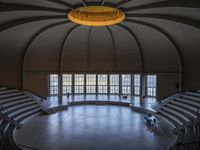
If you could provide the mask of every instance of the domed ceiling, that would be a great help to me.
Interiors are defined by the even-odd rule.
[[[39,71],[58,72],[62,70],[64,72],[70,71],[89,72],[145,72],[158,73],[162,72],[177,73],[187,70],[195,72],[189,68],[194,65],[199,64],[200,48],[200,2],[197,0],[0,0],[0,68],[7,68],[11,74],[13,67],[25,71]],[[67,16],[69,11],[82,6],[109,6],[120,10],[125,13],[126,17],[122,22],[114,25],[97,27],[93,26],[87,26],[76,24],[70,21]]]

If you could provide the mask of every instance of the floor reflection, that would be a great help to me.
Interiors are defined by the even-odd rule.
[[[90,150],[88,149],[97,150],[130,150],[157,149],[166,145],[171,145],[173,142],[175,137],[172,136],[169,127],[164,125],[158,129],[160,134],[155,134],[148,129],[144,123],[144,115],[133,111],[127,107],[117,106],[101,106],[88,105],[84,106],[75,106],[71,107],[66,111],[60,112],[49,116],[43,115],[29,120],[21,130],[16,131],[16,142],[22,144],[30,146],[36,148],[40,150],[60,150],[64,149],[71,150]]]
[[[57,96],[52,96],[48,98],[48,100],[50,103],[50,107],[54,107],[59,105],[67,105],[68,102],[81,101],[111,101],[118,102],[131,103],[138,107],[141,107],[146,108],[152,110],[151,106],[156,104],[156,99],[152,97],[149,97],[145,98],[144,102],[141,106],[140,99],[140,97],[138,96],[129,96],[126,98],[121,97],[116,95],[74,95],[76,96],[72,96],[66,97],[68,96],[63,96],[61,104],[59,103],[58,98]]]

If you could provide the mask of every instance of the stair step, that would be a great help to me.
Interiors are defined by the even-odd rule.
[[[200,99],[200,93],[196,92],[192,92],[188,91],[189,92],[185,92],[184,94],[196,97]]]
[[[8,112],[6,113],[9,114],[13,112],[14,111],[16,111],[24,108],[25,107],[36,105],[38,105],[33,101],[29,101],[31,102],[26,102],[20,105],[17,105],[8,109],[7,109],[2,112],[4,113]]]
[[[189,116],[194,117],[192,118],[197,118],[197,115],[194,114],[187,110],[182,108],[182,107],[175,105],[171,103],[169,103],[165,105],[167,106],[174,109],[178,110],[188,115]]]
[[[24,108],[11,113],[7,116],[12,117],[16,117],[22,113],[23,112],[25,112],[32,109],[36,107],[40,107],[37,105],[32,105],[34,106],[24,107]]]
[[[4,106],[2,107],[7,107],[11,105],[17,104],[23,102],[27,102],[32,100],[33,101],[31,98],[26,98],[17,100],[13,101],[10,101],[6,103],[0,105]]]
[[[182,125],[183,124],[180,120],[173,116],[162,110],[160,110],[159,113],[163,114],[171,119],[177,123],[177,124]]]
[[[2,87],[0,87],[0,91],[6,90],[8,88]]]
[[[28,115],[33,113],[34,112],[42,110],[39,108],[41,107],[34,107],[31,109],[29,109],[20,113],[21,114],[17,114],[15,117],[16,120],[20,120],[22,118],[26,116],[30,116]]]
[[[199,107],[200,109],[200,103],[199,103],[185,99],[181,98],[175,98],[175,100],[186,103],[195,107]]]
[[[173,103],[188,109],[191,110],[191,111],[196,113],[198,109],[184,103],[179,102],[181,101],[176,101],[172,100],[172,101],[169,102],[172,103]]]
[[[200,98],[189,95],[185,94],[181,94],[180,97],[181,97],[188,100],[194,101],[200,103]]]
[[[0,95],[9,93],[18,92],[20,92],[16,89],[11,89],[13,90],[6,90],[0,91]]]
[[[4,105],[3,111],[7,109],[11,109],[16,107],[20,107],[18,106],[28,103],[36,103],[31,99],[29,100],[24,101],[20,100],[14,102],[17,102],[13,104],[14,103],[10,104],[9,102],[9,105],[5,107]]]
[[[16,93],[11,93],[3,95],[0,95],[0,101],[6,98],[17,96],[25,94],[22,92],[14,92]]]
[[[176,124],[173,122],[169,120],[171,119],[169,119],[163,115],[162,114],[158,114],[155,116],[159,119],[163,120],[167,122],[174,128],[176,128]]]
[[[178,112],[177,111],[172,109],[168,107],[164,107],[163,109],[179,117],[183,120],[187,122],[191,121],[190,120],[182,114]]]

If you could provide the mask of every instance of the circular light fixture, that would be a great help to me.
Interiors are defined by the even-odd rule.
[[[80,7],[70,11],[68,14],[68,18],[75,23],[83,25],[92,26],[104,26],[113,25],[121,22],[125,19],[125,15],[121,10],[114,8],[106,6],[87,6],[83,7]]]

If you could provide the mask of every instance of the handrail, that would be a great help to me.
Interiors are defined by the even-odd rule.
[[[157,101],[162,101],[168,98],[169,97],[170,97],[178,93],[179,92],[175,92],[168,94],[168,95],[163,97],[159,100]]]
[[[151,106],[151,108],[157,111],[160,109],[158,108],[160,108],[167,102],[173,98],[179,95],[180,94],[176,92],[172,94],[171,94],[168,96],[162,99],[160,102],[156,104]]]
[[[17,145],[20,147],[25,148],[33,150],[38,150],[38,149],[27,146],[20,144]]]
[[[34,95],[43,99],[45,99],[45,98],[32,91],[28,90],[24,91],[27,92],[28,92]]]
[[[27,94],[38,101],[44,102],[42,101],[46,100],[42,97],[31,91],[28,91],[28,90],[24,92]]]

